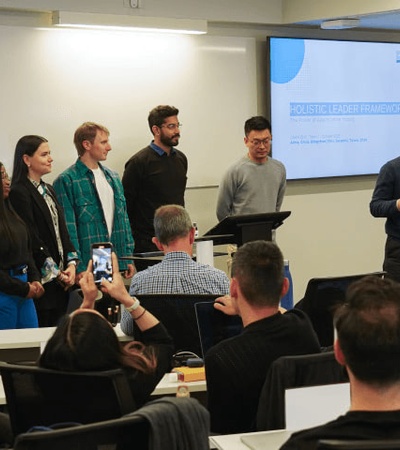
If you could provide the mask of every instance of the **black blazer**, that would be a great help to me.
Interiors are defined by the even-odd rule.
[[[9,196],[10,202],[17,213],[23,220],[26,224],[29,230],[31,238],[33,257],[39,272],[42,267],[47,257],[51,256],[56,263],[60,264],[60,256],[58,250],[57,240],[50,212],[46,201],[29,179],[27,178],[12,184],[11,190]],[[64,266],[66,266],[67,260],[67,253],[76,251],[69,237],[66,224],[63,210],[57,201],[55,192],[51,185],[46,184],[49,193],[54,200],[57,207],[60,233],[64,254]]]

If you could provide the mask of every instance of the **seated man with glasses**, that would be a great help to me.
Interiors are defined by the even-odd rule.
[[[122,181],[126,199],[128,214],[135,243],[135,251],[139,253],[159,250],[152,241],[154,234],[153,219],[156,208],[166,204],[176,204],[184,206],[184,194],[186,186],[188,165],[186,155],[174,147],[179,143],[181,125],[178,120],[179,110],[173,106],[161,105],[151,110],[148,117],[149,128],[154,138],[149,145],[132,156],[126,163]]]
[[[256,116],[246,120],[244,128],[245,133],[244,142],[249,152],[230,167],[224,176],[219,189],[217,208],[217,216],[220,221],[227,216],[249,214],[276,212],[280,210],[282,204],[286,186],[286,170],[282,163],[270,157],[272,139],[270,122],[262,116]]]

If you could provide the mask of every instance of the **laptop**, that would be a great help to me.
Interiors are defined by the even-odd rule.
[[[254,450],[263,450],[267,449],[272,450],[278,450],[286,441],[291,435],[293,431],[285,430],[274,430],[270,431],[245,434],[240,437],[240,439],[249,449]]]
[[[349,383],[338,383],[334,384],[286,389],[285,394],[285,402],[286,428],[293,430],[299,430],[320,425],[335,419],[339,416],[344,414],[349,410],[350,404],[350,390]]]
[[[242,319],[238,316],[229,316],[220,311],[215,309],[213,300],[206,302],[199,302],[195,304],[195,310],[200,341],[203,358],[209,349],[221,341],[240,334],[243,328]]]
[[[180,352],[192,352],[201,357],[201,345],[197,325],[197,321],[195,311],[195,304],[198,302],[212,302],[219,296],[215,294],[138,294],[137,296],[144,308],[154,314],[166,328],[173,339],[175,353]],[[134,335],[136,340],[143,340],[141,332],[134,321]]]

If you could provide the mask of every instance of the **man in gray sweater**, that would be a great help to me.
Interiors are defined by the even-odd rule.
[[[280,211],[286,187],[286,170],[282,163],[270,157],[272,139],[270,122],[262,116],[256,116],[246,120],[244,129],[245,133],[244,142],[249,152],[227,170],[220,185],[217,206],[217,216],[220,221],[227,216],[274,212]]]

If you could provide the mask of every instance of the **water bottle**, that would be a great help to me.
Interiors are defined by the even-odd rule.
[[[293,308],[294,304],[293,295],[293,286],[291,272],[290,274],[289,262],[288,260],[284,260],[284,275],[289,281],[289,288],[287,292],[284,297],[281,298],[281,306],[286,309],[288,310]]]

